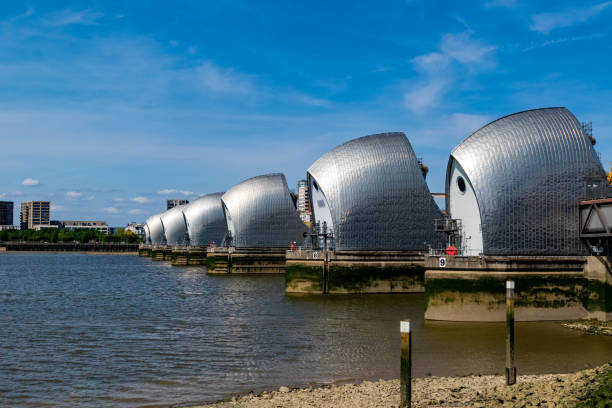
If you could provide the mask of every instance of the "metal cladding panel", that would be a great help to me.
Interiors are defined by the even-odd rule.
[[[144,234],[144,243],[146,244],[150,244],[150,234],[148,224],[145,223],[144,228],[143,226]]]
[[[434,231],[434,220],[442,216],[432,197],[409,141],[403,133],[384,133],[367,136],[352,140],[335,148],[317,160],[308,170],[309,176],[317,183],[327,199],[334,225],[335,245],[337,250],[424,250],[429,245],[436,246],[443,245],[443,237]]]
[[[609,193],[605,173],[589,138],[576,118],[566,108],[546,108],[517,113],[492,122],[474,133],[452,151],[449,166],[456,160],[465,171],[475,191],[480,211],[484,253],[488,255],[578,255],[588,253],[579,237],[578,220],[578,201]],[[594,181],[599,187],[594,190],[586,186]],[[447,171],[447,194],[449,182]]]
[[[172,208],[161,215],[161,221],[163,225],[165,240],[167,245],[186,245],[187,229],[182,210],[186,205],[180,205]]]
[[[152,245],[160,245],[164,243],[164,232],[162,223],[160,217],[162,213],[151,216],[146,222],[149,228],[149,232],[150,240]]]
[[[238,248],[288,248],[291,242],[303,242],[306,227],[299,217],[290,195],[284,174],[269,174],[248,179],[233,187],[222,196],[222,200],[228,219],[228,226],[233,224],[234,234],[234,245]]]
[[[199,246],[207,245],[213,242],[217,244],[221,244],[227,232],[227,225],[223,211],[223,207],[221,198],[224,193],[213,193],[201,197],[185,206],[183,210],[187,226],[187,230],[190,242],[190,245]]]

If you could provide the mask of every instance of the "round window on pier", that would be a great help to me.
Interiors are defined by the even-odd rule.
[[[457,185],[460,191],[460,192],[465,193],[466,189],[466,184],[464,179],[462,178],[464,177],[459,176],[457,179]]]

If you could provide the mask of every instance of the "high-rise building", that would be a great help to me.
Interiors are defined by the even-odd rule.
[[[13,225],[13,217],[14,203],[9,201],[0,201],[0,225]]]
[[[303,222],[308,223],[311,221],[310,197],[307,180],[299,180],[297,184],[298,199],[297,200],[297,207],[298,213]]]
[[[177,206],[178,206],[190,203],[189,202],[189,201],[185,199],[168,199],[166,209],[168,210]]]
[[[51,228],[50,221],[50,201],[30,201],[21,203],[21,218],[20,216],[21,230],[30,229]]]

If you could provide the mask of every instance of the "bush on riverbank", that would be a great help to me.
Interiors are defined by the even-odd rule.
[[[0,231],[0,242],[15,241],[38,242],[47,242],[51,243],[64,242],[78,242],[83,243],[96,242],[120,243],[118,242],[135,243],[140,242],[139,236],[131,231],[120,229],[114,234],[106,234],[102,232],[93,230],[81,230],[53,229],[50,228],[37,231],[33,230],[6,230]]]
[[[612,364],[609,364],[605,370],[597,374],[593,379],[590,385],[583,395],[580,402],[576,404],[576,408],[608,407],[612,406]]]

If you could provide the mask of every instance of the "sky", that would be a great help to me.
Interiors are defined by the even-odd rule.
[[[46,1],[1,2],[0,10],[0,200],[15,201],[15,224],[21,200],[51,200],[51,219],[107,220],[110,226],[122,226],[131,221],[142,222],[149,216],[165,209],[166,198],[195,198],[202,194],[223,191],[249,177],[272,172],[284,172],[291,189],[318,157],[347,140],[374,133],[400,131],[406,134],[416,153],[430,169],[427,179],[431,192],[443,192],[445,172],[450,151],[470,134],[496,118],[527,109],[565,105],[582,121],[590,121],[604,167],[608,170],[612,154],[612,1],[532,1],[522,0],[460,1],[346,1],[263,2],[229,1]]]

